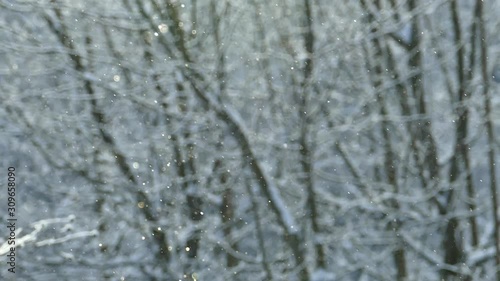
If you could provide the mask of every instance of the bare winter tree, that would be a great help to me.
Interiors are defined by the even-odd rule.
[[[28,280],[74,280],[75,275],[90,280],[399,280],[498,280],[500,259],[498,218],[496,116],[498,104],[495,65],[500,50],[495,34],[500,6],[492,1],[468,1],[364,0],[359,2],[311,0],[269,1],[157,0],[90,1],[47,0],[43,1],[1,1],[0,56],[1,117],[3,166],[16,165],[23,173],[20,200],[24,231],[19,276]],[[74,213],[70,223],[63,218]]]

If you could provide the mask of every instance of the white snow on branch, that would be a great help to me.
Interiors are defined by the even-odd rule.
[[[266,190],[264,191],[268,193],[270,202],[277,211],[279,218],[284,225],[288,234],[297,234],[299,231],[298,227],[292,215],[288,210],[284,201],[283,200],[278,188],[275,184],[270,178],[266,170],[265,170],[257,159],[256,155],[251,146],[250,143],[246,127],[243,122],[243,120],[240,115],[231,108],[227,107],[221,108],[219,106],[218,110],[224,110],[230,121],[240,132],[244,141],[248,143],[248,148],[251,155],[254,161],[253,165],[257,165],[258,169],[261,171],[262,175]],[[212,102],[214,100],[209,98]]]
[[[94,236],[98,235],[98,231],[96,230],[93,230],[89,231],[83,231],[70,234],[63,237],[57,238],[52,238],[40,241],[35,243],[35,247],[36,245],[37,247],[50,245],[63,243],[73,239],[89,237],[90,236]]]
[[[479,249],[475,250],[468,255],[468,260],[467,264],[471,265],[477,265],[482,263],[490,259],[495,257],[495,250],[494,245],[490,247],[485,249]]]
[[[84,72],[83,74],[83,78],[88,81],[93,82],[99,82],[99,80],[93,73],[89,72]]]
[[[284,223],[286,228],[287,228],[288,234],[294,234],[298,233],[298,227],[292,215],[288,210],[279,192],[278,188],[274,184],[268,177],[267,172],[263,171],[264,176],[270,196],[271,204],[273,204],[278,211],[281,219]],[[264,168],[260,167],[261,171]],[[258,162],[256,165],[260,165]]]
[[[435,265],[437,268],[444,269],[460,274],[471,275],[470,269],[464,265],[457,265],[445,264],[441,259],[441,257],[429,249],[422,243],[410,236],[410,234],[401,232],[403,239],[408,246],[416,253],[422,257],[426,260],[431,264]]]
[[[216,98],[212,96],[209,92],[203,92],[199,91],[198,94],[201,98],[207,102],[210,107],[216,111],[219,116],[227,122],[229,126],[233,128],[235,134],[239,135],[243,144],[241,144],[243,152],[251,155],[248,155],[261,174],[261,186],[269,201],[272,207],[277,213],[278,219],[285,229],[288,234],[297,234],[299,231],[298,226],[295,222],[294,218],[286,206],[279,192],[278,188],[270,178],[268,174],[258,160],[256,154],[252,148],[248,132],[243,120],[238,112],[227,106],[219,104]]]
[[[16,232],[15,248],[23,247],[28,244],[33,242],[37,246],[44,246],[56,244],[65,242],[73,239],[82,238],[90,236],[94,236],[98,234],[97,230],[85,231],[69,234],[65,236],[57,238],[52,238],[36,242],[41,231],[51,225],[64,223],[66,227],[75,220],[75,215],[70,215],[63,218],[56,218],[41,220],[31,224],[32,229],[33,228],[32,232],[21,237],[19,237],[23,230],[24,229],[20,228]],[[13,245],[8,244],[9,240],[3,242],[0,246],[0,256],[8,253]]]

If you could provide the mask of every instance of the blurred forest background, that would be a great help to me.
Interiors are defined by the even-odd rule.
[[[372,280],[500,280],[500,239],[498,201],[500,90],[500,1],[462,0],[231,0],[79,0],[0,0],[0,162],[5,179],[8,166],[16,166],[18,181],[18,249],[17,280],[284,280],[289,281]],[[1,228],[0,253],[5,259],[5,228]],[[7,191],[2,189],[0,200],[6,209]],[[6,269],[0,272],[0,280],[12,276]],[[8,214],[4,209],[0,215],[5,222]]]

